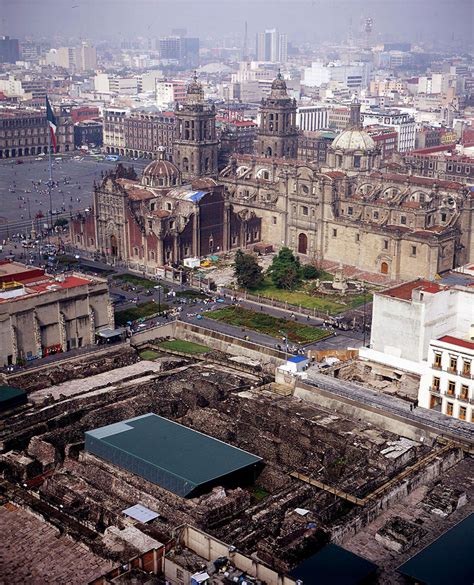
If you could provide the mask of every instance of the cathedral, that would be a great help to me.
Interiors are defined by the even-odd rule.
[[[458,183],[416,176],[402,163],[385,163],[374,141],[361,127],[359,102],[352,103],[349,126],[331,143],[327,164],[297,159],[299,131],[296,125],[296,102],[288,96],[285,82],[280,73],[272,85],[270,95],[262,101],[254,155],[234,155],[220,172],[217,167],[219,143],[216,138],[215,109],[205,101],[201,85],[195,76],[188,87],[186,101],[176,108],[176,134],[173,146],[173,163],[164,159],[164,152],[144,170],[140,181],[122,167],[104,177],[100,184],[94,186],[94,211],[71,222],[71,240],[74,247],[96,253],[109,262],[120,261],[150,274],[163,265],[178,265],[187,257],[199,257],[239,248],[253,249],[256,243],[270,244],[276,249],[286,245],[300,255],[303,261],[322,265],[324,261],[338,262],[392,279],[432,278],[439,273],[474,260],[474,197],[466,187]]]

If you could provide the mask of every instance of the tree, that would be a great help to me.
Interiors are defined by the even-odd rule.
[[[280,251],[277,256],[275,256],[268,271],[271,277],[273,282],[277,288],[293,289],[301,282],[301,266],[299,260],[288,247],[283,247]]]
[[[68,220],[65,218],[58,218],[54,223],[54,228],[65,228],[68,224]]]
[[[236,276],[239,287],[246,288],[256,288],[262,283],[263,279],[262,269],[259,265],[255,257],[249,254],[244,254],[240,249],[236,252],[234,264],[234,275]]]
[[[320,270],[313,265],[309,264],[306,264],[302,266],[301,273],[302,277],[306,280],[310,280],[315,279],[320,277]]]

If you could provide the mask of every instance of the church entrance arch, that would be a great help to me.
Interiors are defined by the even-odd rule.
[[[306,255],[307,253],[308,243],[308,239],[306,234],[302,233],[300,233],[298,239],[298,253]]]
[[[381,263],[380,272],[383,274],[388,274],[389,270],[389,267],[387,262],[383,262]]]

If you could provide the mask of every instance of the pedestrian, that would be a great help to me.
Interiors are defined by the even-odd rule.
[[[410,411],[413,411],[413,403],[410,403]]]
[[[418,404],[418,399],[416,399],[414,403],[414,408],[417,408]]]

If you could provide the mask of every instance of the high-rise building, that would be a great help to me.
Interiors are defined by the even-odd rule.
[[[176,60],[183,64],[190,66],[197,66],[199,62],[199,49],[200,45],[199,38],[175,36],[170,36],[159,39],[159,46],[160,58],[164,60]]]
[[[17,39],[12,39],[8,36],[0,37],[0,63],[14,63],[19,60],[19,43]]]
[[[288,47],[287,34],[280,34],[277,29],[268,29],[263,32],[257,33],[256,44],[256,55],[258,61],[277,62],[283,63],[287,61]]]

